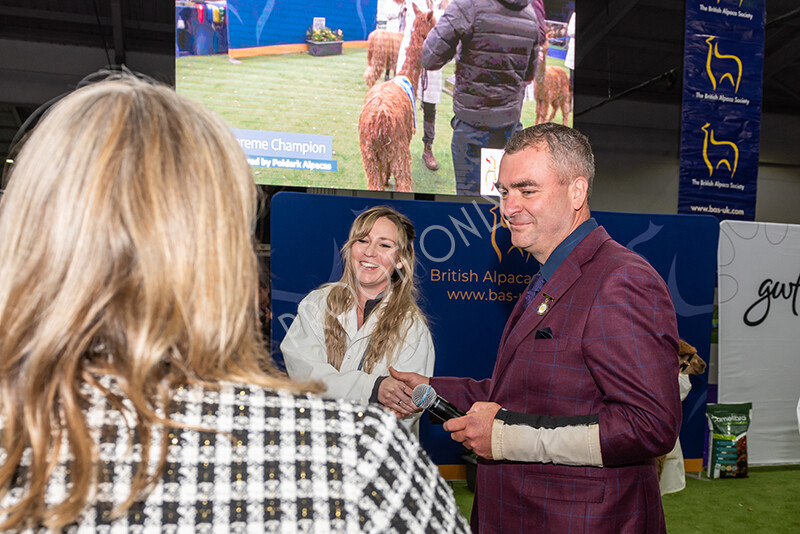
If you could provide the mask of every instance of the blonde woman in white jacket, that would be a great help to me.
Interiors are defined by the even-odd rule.
[[[314,290],[299,303],[298,312],[281,345],[281,349],[289,375],[296,380],[320,380],[327,388],[326,397],[378,402],[394,412],[411,432],[418,436],[419,413],[412,403],[410,389],[389,376],[389,367],[431,376],[434,365],[434,349],[427,323],[417,304],[414,280],[414,227],[407,217],[388,207],[377,205],[357,217],[351,228],[348,240],[342,249],[344,273],[340,281]]]

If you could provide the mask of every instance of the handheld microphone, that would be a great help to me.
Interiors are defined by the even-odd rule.
[[[427,411],[444,421],[465,415],[446,400],[436,394],[435,390],[430,385],[422,384],[418,384],[412,392],[412,400],[417,407]]]

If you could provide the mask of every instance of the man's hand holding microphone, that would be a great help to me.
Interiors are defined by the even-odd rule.
[[[497,413],[502,408],[499,404],[491,402],[475,402],[465,415],[445,400],[438,396],[430,385],[430,378],[416,373],[399,372],[390,367],[389,371],[392,377],[413,390],[412,399],[418,408],[427,409],[445,422],[442,428],[451,433],[451,438],[463,444],[479,456],[488,459],[493,459],[491,445],[491,435],[493,422]]]

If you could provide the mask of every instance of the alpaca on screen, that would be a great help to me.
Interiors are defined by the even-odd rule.
[[[409,45],[403,67],[396,78],[374,85],[367,93],[359,120],[360,148],[369,190],[385,190],[392,175],[395,179],[395,191],[412,192],[410,143],[415,131],[415,99],[421,68],[422,46],[426,37],[435,24],[432,11],[424,12],[413,5],[415,16]]]
[[[389,80],[396,72],[396,67],[398,55],[403,36],[403,32],[393,32],[381,29],[376,29],[368,35],[367,67],[364,73],[364,79],[368,88],[371,88],[383,74],[385,80]]]
[[[536,103],[536,124],[551,122],[555,116],[556,112],[560,109],[562,113],[562,124],[566,125],[572,98],[569,77],[563,68],[558,66],[546,66],[549,39],[554,35],[551,31],[540,51],[540,56],[534,80],[534,92]]]

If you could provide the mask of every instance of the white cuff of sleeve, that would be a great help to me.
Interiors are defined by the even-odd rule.
[[[576,466],[603,466],[600,445],[598,424],[568,426],[553,428],[537,428],[522,424],[508,425],[501,420],[494,419],[491,437],[492,445],[492,455],[495,460],[548,463]]]

